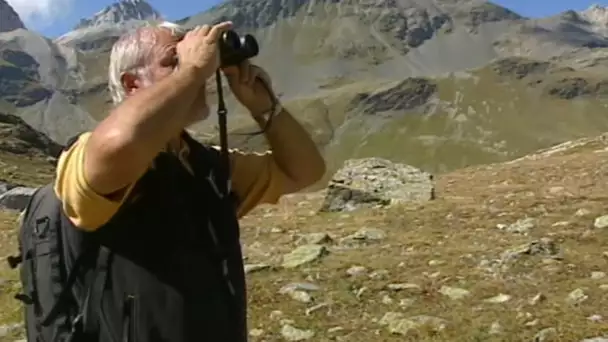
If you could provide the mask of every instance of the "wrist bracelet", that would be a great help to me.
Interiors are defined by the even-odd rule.
[[[265,120],[266,121],[268,121],[280,114],[283,111],[283,107],[280,102],[279,103],[278,101],[274,103],[273,107],[269,110],[261,114],[254,116],[257,118],[261,118]]]

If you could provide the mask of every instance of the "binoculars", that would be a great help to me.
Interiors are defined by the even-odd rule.
[[[225,67],[237,65],[248,59],[252,58],[258,55],[259,51],[259,46],[257,40],[251,35],[247,34],[242,37],[233,31],[225,31],[219,41],[219,50],[221,67]]]

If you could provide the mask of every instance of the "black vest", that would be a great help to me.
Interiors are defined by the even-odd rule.
[[[108,261],[110,267],[102,295],[97,302],[101,304],[101,308],[92,310],[100,313],[100,328],[107,336],[102,336],[100,341],[117,341],[121,339],[136,342],[174,342],[193,341],[241,342],[247,340],[245,278],[240,243],[239,227],[236,215],[236,202],[233,196],[221,196],[218,181],[225,178],[221,173],[219,151],[204,146],[184,134],[190,150],[188,160],[194,172],[194,176],[187,171],[175,155],[163,152],[155,159],[154,166],[138,182],[123,209],[105,226],[98,231],[101,244],[112,252]]]
[[[107,255],[98,267],[107,267],[107,272],[95,276],[88,312],[91,317],[95,317],[100,335],[97,340],[101,342],[129,341],[134,342],[242,342],[247,340],[245,280],[240,242],[239,226],[236,215],[236,201],[234,196],[222,196],[218,191],[221,172],[219,151],[202,145],[185,134],[190,151],[188,160],[194,172],[194,176],[189,173],[174,154],[162,152],[154,161],[154,166],[139,180],[127,201],[110,222],[94,233]],[[71,241],[78,241],[83,233],[72,231]],[[73,248],[71,260],[80,252]]]

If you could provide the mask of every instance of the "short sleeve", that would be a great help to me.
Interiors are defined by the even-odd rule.
[[[85,148],[91,133],[84,133],[79,138],[69,149],[63,152],[58,161],[56,176],[54,187],[55,192],[62,203],[64,212],[76,227],[89,231],[95,230],[109,221],[118,210],[132,189],[132,185],[122,192],[119,198],[109,198],[99,194],[90,186],[86,179],[84,171],[85,162]]]
[[[272,152],[260,153],[248,153],[237,150],[231,150],[230,154],[232,169],[232,187],[240,200],[237,213],[239,217],[244,216],[258,205],[263,203],[276,204],[285,191],[285,186],[287,179],[286,175],[283,173],[274,160]]]

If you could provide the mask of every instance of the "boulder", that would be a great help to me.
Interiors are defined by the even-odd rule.
[[[12,189],[16,187],[16,186],[6,182],[0,181],[0,195],[1,195]]]
[[[27,206],[31,197],[36,190],[36,188],[22,187],[15,187],[4,193],[0,195],[0,209],[9,210],[23,211]]]
[[[342,168],[338,170],[329,183],[323,205],[320,210],[324,212],[339,212],[350,211],[365,207],[374,207],[385,206],[398,203],[421,201],[428,201],[434,199],[434,187],[432,175],[410,165],[394,163],[388,160],[380,158],[366,158],[346,161]]]

